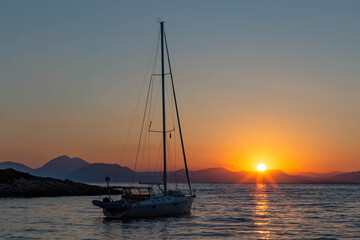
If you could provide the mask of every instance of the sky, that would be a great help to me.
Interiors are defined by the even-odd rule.
[[[260,161],[273,169],[281,169],[286,172],[305,171],[323,172],[332,171],[360,171],[360,28],[360,1],[171,1],[17,1],[0,1],[0,161],[20,162],[36,169],[59,154],[82,158],[91,163],[99,162],[116,163],[131,167],[137,141],[135,136],[126,139],[159,27],[157,22],[159,18],[165,21],[189,167],[194,170],[210,167],[223,167],[233,171],[254,170]],[[125,143],[128,151],[123,155]]]

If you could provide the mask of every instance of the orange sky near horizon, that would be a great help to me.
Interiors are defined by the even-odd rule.
[[[349,94],[341,99],[334,98],[335,90],[323,92],[308,88],[299,92],[296,88],[288,89],[285,97],[279,97],[279,92],[268,90],[267,94],[229,95],[229,89],[217,89],[216,94],[220,97],[206,96],[197,102],[190,91],[180,81],[178,95],[183,127],[183,131],[189,168],[195,170],[213,167],[223,167],[233,171],[254,171],[258,163],[263,163],[270,169],[280,169],[286,172],[307,171],[317,172],[340,171],[356,171],[360,169],[360,145],[357,138],[360,134],[360,129],[355,116],[360,116],[360,112],[349,104],[359,97]],[[34,115],[34,109],[27,109],[21,113],[8,109],[9,114],[1,117],[7,128],[2,129],[2,136],[7,136],[0,139],[0,161],[13,161],[23,163],[31,167],[39,167],[58,155],[66,155],[79,157],[91,163],[99,162],[116,163],[133,168],[134,157],[138,135],[141,112],[136,119],[123,161],[121,157],[133,110],[135,105],[134,101],[118,106],[120,111],[113,111],[117,103],[114,98],[109,102],[100,98],[94,99],[95,106],[88,108],[84,106],[80,109],[58,109],[54,112],[42,112],[40,108]],[[280,80],[271,83],[279,86],[286,80],[279,74],[272,77]],[[264,82],[263,77],[252,79],[256,82]],[[92,108],[97,108],[97,117],[94,117]],[[243,91],[252,86],[242,85]],[[206,100],[210,101],[209,105],[204,104]],[[311,104],[307,98],[313,99]],[[139,91],[133,88],[134,93]]]
[[[258,123],[254,117],[241,120],[242,124],[236,125],[236,120],[223,126],[201,124],[201,120],[195,118],[191,121],[187,117],[183,120],[185,144],[188,157],[188,165],[190,169],[195,170],[213,167],[223,167],[232,171],[254,171],[259,163],[263,163],[270,169],[280,169],[286,172],[307,171],[319,172],[338,171],[355,171],[359,169],[358,161],[359,153],[351,146],[353,139],[324,139],[322,134],[326,134],[326,129],[319,129],[318,134],[312,134],[303,127],[295,124],[289,126],[280,123]],[[27,128],[31,122],[11,132],[7,140],[13,143],[17,143],[18,148],[10,149],[4,149],[5,143],[1,144],[1,159],[24,163],[31,167],[39,167],[56,156],[65,154],[71,157],[79,157],[91,163],[99,162],[116,163],[133,168],[133,162],[136,145],[129,144],[123,160],[121,162],[121,156],[127,131],[118,130],[117,119],[110,121],[104,117],[103,123],[96,122],[103,128],[89,130],[97,124],[90,120],[88,124],[82,124],[80,119],[68,122],[64,119],[57,119],[52,122],[34,120],[31,125],[31,129]],[[212,127],[212,131],[207,131],[208,127]],[[27,130],[28,134],[22,135]]]

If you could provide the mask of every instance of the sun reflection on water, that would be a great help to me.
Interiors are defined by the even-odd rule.
[[[261,238],[265,239],[269,237],[270,235],[270,231],[264,229],[264,227],[268,225],[270,221],[269,220],[269,209],[268,198],[267,185],[263,183],[257,183],[256,186],[254,196],[253,194],[255,207],[254,212],[255,218],[254,225],[260,228],[255,231],[255,232],[259,234]]]

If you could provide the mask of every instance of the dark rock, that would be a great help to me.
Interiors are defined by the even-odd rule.
[[[35,197],[70,196],[77,196],[86,195],[91,196],[103,194],[107,194],[108,190],[107,188],[98,186],[81,183],[77,183],[69,180],[62,180],[50,178],[46,178],[34,176],[27,173],[20,172],[12,169],[7,169],[5,170],[0,170],[0,197]],[[115,190],[111,189],[111,194],[120,194],[120,191]]]

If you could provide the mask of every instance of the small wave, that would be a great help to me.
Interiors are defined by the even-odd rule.
[[[313,240],[339,240],[336,238],[329,238],[325,237],[321,237],[319,238],[313,238]]]
[[[240,222],[251,222],[254,220],[250,218],[245,218],[239,217],[241,218],[233,218],[233,220]]]
[[[250,222],[254,221],[250,218],[238,217],[230,217],[228,218],[213,218],[209,219],[209,222],[224,223],[231,223],[246,222]]]

